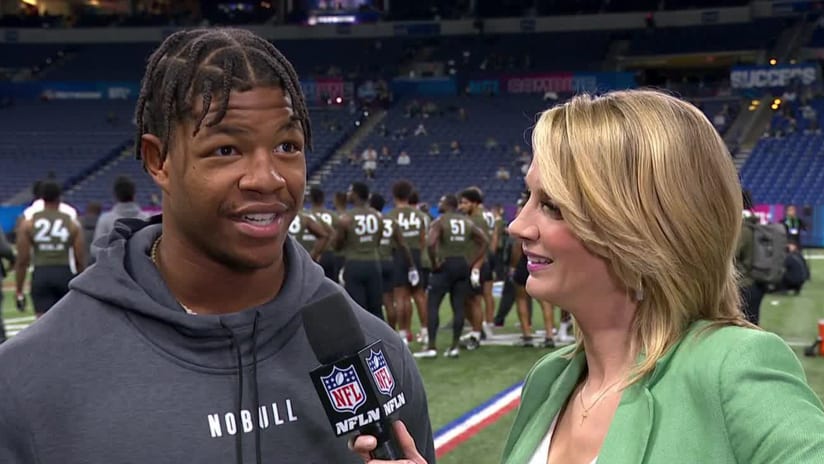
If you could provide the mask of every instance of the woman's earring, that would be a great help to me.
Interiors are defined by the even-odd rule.
[[[634,294],[635,300],[641,302],[644,298],[644,293],[643,289],[639,284],[638,288],[634,290]]]

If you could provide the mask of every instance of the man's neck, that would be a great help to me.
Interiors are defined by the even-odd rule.
[[[233,270],[209,257],[190,243],[171,233],[164,233],[158,246],[156,264],[168,287],[178,301],[197,314],[228,314],[264,304],[271,300],[279,293],[285,279],[285,259],[280,260],[270,267],[253,271],[239,271]]]
[[[395,199],[394,202],[396,208],[406,208],[410,207],[409,203],[406,201],[399,200]]]

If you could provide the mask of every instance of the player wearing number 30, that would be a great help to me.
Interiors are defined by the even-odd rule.
[[[44,202],[44,209],[33,214],[31,218],[21,222],[18,231],[18,259],[16,263],[16,289],[18,306],[24,304],[23,290],[29,265],[33,260],[34,268],[31,289],[31,295],[36,316],[40,317],[69,291],[68,284],[73,276],[70,266],[69,249],[73,250],[78,273],[85,268],[85,248],[82,230],[71,216],[59,210],[61,190],[57,183],[49,181],[42,184],[42,198]]]
[[[355,301],[369,312],[382,319],[382,292],[381,271],[378,250],[382,233],[381,214],[366,204],[369,197],[369,187],[360,181],[350,185],[348,200],[354,207],[340,215],[335,237],[335,249],[343,251],[345,258],[345,264],[343,272],[344,288]]]

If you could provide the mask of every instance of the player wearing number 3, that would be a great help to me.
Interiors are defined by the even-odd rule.
[[[85,268],[85,248],[82,230],[71,216],[59,210],[61,190],[57,183],[49,181],[42,184],[42,198],[44,202],[44,209],[33,214],[30,219],[26,219],[20,223],[17,236],[18,258],[16,265],[16,290],[18,307],[22,308],[25,302],[23,290],[29,265],[33,259],[34,269],[32,279],[31,292],[35,313],[38,318],[42,315],[68,292],[68,284],[73,276],[70,266],[69,249],[73,250],[78,273]]]

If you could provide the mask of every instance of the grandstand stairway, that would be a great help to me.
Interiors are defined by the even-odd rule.
[[[352,134],[329,159],[316,170],[309,174],[308,186],[320,186],[326,178],[331,174],[335,167],[345,160],[347,154],[361,143],[361,142],[370,135],[374,128],[384,120],[388,111],[380,110],[374,110],[370,112],[369,116]]]

